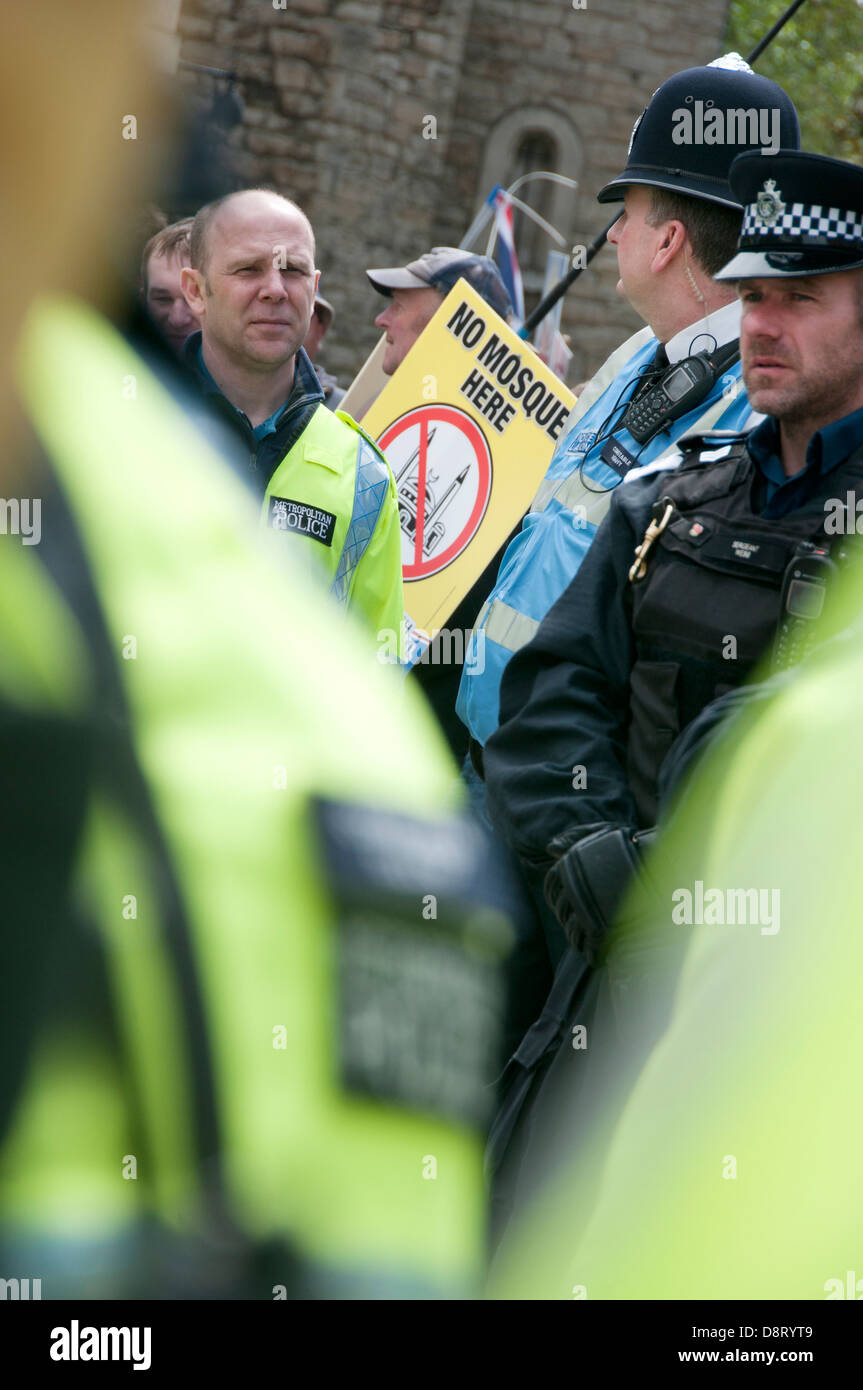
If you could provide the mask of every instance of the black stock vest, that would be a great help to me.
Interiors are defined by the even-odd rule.
[[[825,533],[826,505],[830,499],[863,496],[863,448],[825,476],[803,506],[778,521],[761,517],[752,497],[759,476],[741,435],[732,442],[728,455],[716,461],[702,461],[703,440],[693,440],[696,449],[670,478],[654,508],[654,517],[666,523],[645,558],[644,577],[628,584],[636,656],[631,676],[628,773],[641,825],[652,825],[656,820],[658,775],[664,759],[677,735],[709,702],[749,679],[771,642],[779,624],[781,587],[785,571],[801,540],[829,546],[832,538]]]

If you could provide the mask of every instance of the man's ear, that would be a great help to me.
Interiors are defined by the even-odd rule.
[[[205,311],[205,299],[203,291],[203,274],[189,266],[184,266],[181,271],[181,288],[187,303],[192,311],[200,315]]]
[[[651,264],[651,271],[658,272],[662,270],[684,249],[690,249],[687,232],[682,222],[676,219],[670,219],[661,225],[661,239]]]

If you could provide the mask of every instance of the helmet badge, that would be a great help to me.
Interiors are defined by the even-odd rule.
[[[785,210],[786,206],[781,197],[781,193],[776,187],[775,180],[769,179],[764,182],[763,190],[758,194],[755,209],[755,218],[764,226],[771,226],[775,224]]]

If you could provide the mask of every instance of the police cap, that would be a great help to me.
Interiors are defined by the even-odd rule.
[[[780,86],[754,73],[738,54],[730,54],[709,65],[685,70],[663,82],[634,126],[625,171],[602,188],[597,197],[602,204],[622,200],[627,186],[637,184],[659,187],[726,206],[741,206],[729,185],[728,176],[733,159],[746,150],[798,149],[801,141],[796,108]]]
[[[863,267],[863,168],[845,161],[797,150],[779,150],[775,155],[744,154],[735,159],[730,174],[731,186],[745,209],[736,257],[714,277],[720,280],[816,275]]]

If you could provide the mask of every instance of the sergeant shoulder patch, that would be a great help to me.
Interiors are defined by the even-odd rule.
[[[332,544],[337,516],[324,510],[295,500],[272,496],[269,500],[268,515],[268,524],[275,529],[287,531],[308,536],[329,548]]]

